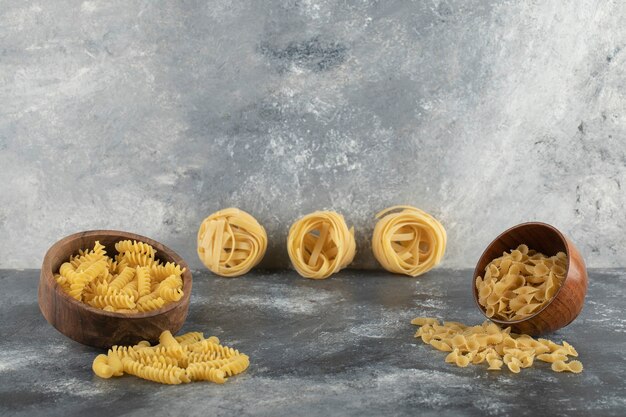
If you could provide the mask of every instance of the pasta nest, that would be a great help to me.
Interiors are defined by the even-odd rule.
[[[235,208],[228,208],[214,213],[204,219],[200,226],[197,237],[197,248],[198,256],[205,266],[215,274],[226,277],[234,277],[242,275],[249,271],[261,261],[267,249],[267,235],[265,230],[254,217],[242,210]]]
[[[318,211],[307,215],[296,221],[290,228],[287,245],[290,259],[298,273],[303,277],[315,279],[324,279],[344,268],[353,261],[356,250],[356,244],[354,236],[354,228],[348,228],[342,215],[332,211]]]
[[[372,241],[372,247],[374,255],[380,264],[387,270],[391,272],[415,277],[425,273],[440,263],[445,251],[447,238],[445,228],[431,215],[421,210],[411,206],[393,206],[380,212],[375,216],[379,220],[374,229]]]

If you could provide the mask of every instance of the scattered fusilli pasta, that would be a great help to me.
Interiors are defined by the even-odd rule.
[[[94,359],[92,367],[95,374],[102,378],[109,378],[127,373],[144,379],[165,384],[178,384],[204,380],[221,384],[225,382],[227,378],[244,372],[249,367],[249,357],[234,349],[219,344],[219,340],[213,336],[205,339],[202,333],[192,332],[175,337],[168,331],[164,331],[159,338],[159,344],[151,347],[148,341],[143,341],[134,346],[114,346],[109,350],[107,355],[101,354]]]

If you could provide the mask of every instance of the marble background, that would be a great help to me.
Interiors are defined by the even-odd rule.
[[[254,214],[269,232],[270,245],[264,266],[288,266],[284,244],[288,227],[297,217],[317,209],[336,209],[356,228],[358,243],[357,267],[377,267],[368,246],[376,211],[393,204],[413,204],[437,216],[449,231],[449,243],[444,265],[455,268],[473,266],[485,245],[503,229],[526,220],[552,222],[577,243],[591,267],[625,266],[626,226],[626,5],[621,1],[529,2],[506,1],[347,1],[343,0],[259,1],[43,1],[3,0],[0,9],[0,268],[38,268],[47,247],[62,236],[85,229],[116,228],[151,236],[176,250],[198,268],[194,238],[201,219],[217,209],[235,205]]]

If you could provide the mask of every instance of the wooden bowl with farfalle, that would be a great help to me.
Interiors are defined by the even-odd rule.
[[[545,223],[537,222],[529,222],[517,225],[505,231],[489,244],[479,259],[472,277],[472,292],[477,305],[482,313],[490,320],[503,327],[511,327],[514,332],[535,336],[555,331],[568,325],[579,315],[583,307],[588,285],[588,278],[585,263],[579,251],[570,239],[553,226]],[[476,284],[476,278],[483,275],[487,266],[493,260],[501,256],[506,252],[517,248],[521,243],[549,257],[563,251],[567,256],[567,261],[565,277],[554,296],[535,312],[531,315],[522,319],[509,321],[488,316],[485,309],[479,302],[478,290]]]

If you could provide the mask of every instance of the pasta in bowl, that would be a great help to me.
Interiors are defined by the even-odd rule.
[[[509,326],[516,332],[534,336],[555,331],[570,324],[579,314],[583,307],[588,284],[586,267],[583,259],[575,245],[556,228],[548,224],[537,222],[529,222],[512,227],[501,234],[486,248],[478,262],[472,278],[472,291],[477,305],[483,314],[492,321],[503,326]]]
[[[192,285],[192,276],[185,261],[175,252],[158,242],[146,237],[126,232],[110,230],[95,230],[70,235],[55,243],[47,252],[42,263],[38,297],[40,309],[47,321],[63,334],[82,344],[105,348],[117,344],[134,344],[141,340],[156,340],[165,329],[175,332],[181,328],[187,316]],[[83,257],[93,257],[92,262],[77,271],[71,271],[72,263]],[[109,293],[99,292],[105,281],[101,276],[108,273],[116,274],[109,278]],[[117,251],[118,255],[104,262],[98,258],[98,249],[112,255]],[[68,283],[62,279],[78,272],[81,276]],[[139,245],[133,250],[126,245]],[[93,267],[98,271],[86,271]]]

